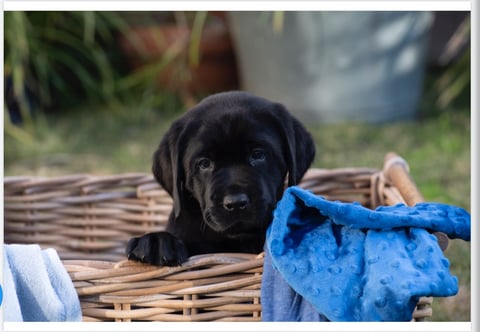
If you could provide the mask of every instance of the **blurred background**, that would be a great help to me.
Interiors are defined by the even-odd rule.
[[[385,153],[396,151],[409,162],[411,174],[427,201],[435,201],[470,208],[470,14],[466,12],[62,12],[35,12],[4,12],[5,85],[4,116],[4,176],[23,175],[51,176],[78,173],[108,174],[150,171],[151,155],[171,122],[206,95],[220,91],[243,89],[283,103],[305,123],[315,137],[318,151],[314,167],[382,167]],[[434,300],[432,321],[470,321],[470,244],[459,240],[452,240],[446,252],[453,273],[459,277],[460,290],[458,296]]]

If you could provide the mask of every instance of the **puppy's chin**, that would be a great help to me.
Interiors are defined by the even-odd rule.
[[[230,219],[223,218],[218,216],[213,213],[212,209],[207,209],[204,213],[204,221],[207,226],[214,231],[218,233],[224,233],[237,224],[241,222],[238,218],[228,218]]]
[[[255,219],[255,216],[247,213],[238,216],[222,217],[215,216],[210,209],[204,212],[204,221],[207,226],[215,232],[222,234],[224,237],[232,239],[240,239],[245,238],[252,237],[257,235],[259,231],[257,227],[252,227],[252,223]]]

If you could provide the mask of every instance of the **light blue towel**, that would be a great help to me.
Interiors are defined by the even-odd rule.
[[[274,219],[267,232],[264,277],[262,285],[262,317],[265,321],[278,320],[302,320],[302,316],[312,320],[349,321],[409,321],[420,296],[452,296],[458,291],[458,280],[449,273],[449,262],[443,255],[436,238],[426,230],[441,231],[450,236],[470,240],[470,215],[463,209],[439,203],[422,203],[412,207],[401,205],[390,207],[381,207],[373,211],[356,204],[329,201],[297,187],[291,187],[285,192],[274,213]],[[316,309],[317,315],[312,314],[312,308]],[[278,303],[282,303],[282,308],[278,309]]]
[[[54,249],[41,250],[38,245],[4,245],[4,260],[3,264],[4,280],[4,303],[4,321],[16,322],[27,321],[33,322],[48,321],[52,322],[73,321],[81,321],[82,317],[79,299],[73,284],[58,255]]]

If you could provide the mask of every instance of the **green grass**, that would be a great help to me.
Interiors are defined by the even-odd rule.
[[[317,145],[317,156],[313,166],[326,168],[343,167],[382,167],[384,155],[390,151],[395,151],[408,161],[412,176],[427,200],[453,204],[470,210],[470,115],[468,110],[461,109],[427,116],[417,121],[380,125],[342,124],[324,126],[318,125],[309,126]],[[19,141],[6,134],[4,150],[5,175],[56,175],[78,173],[113,174],[123,172],[149,172],[152,154],[164,132],[175,116],[174,112],[156,111],[131,106],[130,110],[102,111],[86,108],[72,112],[41,118],[34,139]],[[435,299],[433,307],[433,321],[470,321],[470,244],[459,240],[453,240],[446,253],[451,263],[451,271],[459,277],[460,291],[458,296],[445,299]],[[178,108],[178,104],[172,102],[170,108]]]

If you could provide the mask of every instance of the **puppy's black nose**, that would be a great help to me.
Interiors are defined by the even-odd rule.
[[[240,194],[233,194],[227,195],[224,197],[223,204],[224,208],[228,211],[243,210],[247,208],[249,204],[249,199],[247,195],[243,193],[238,193]]]

